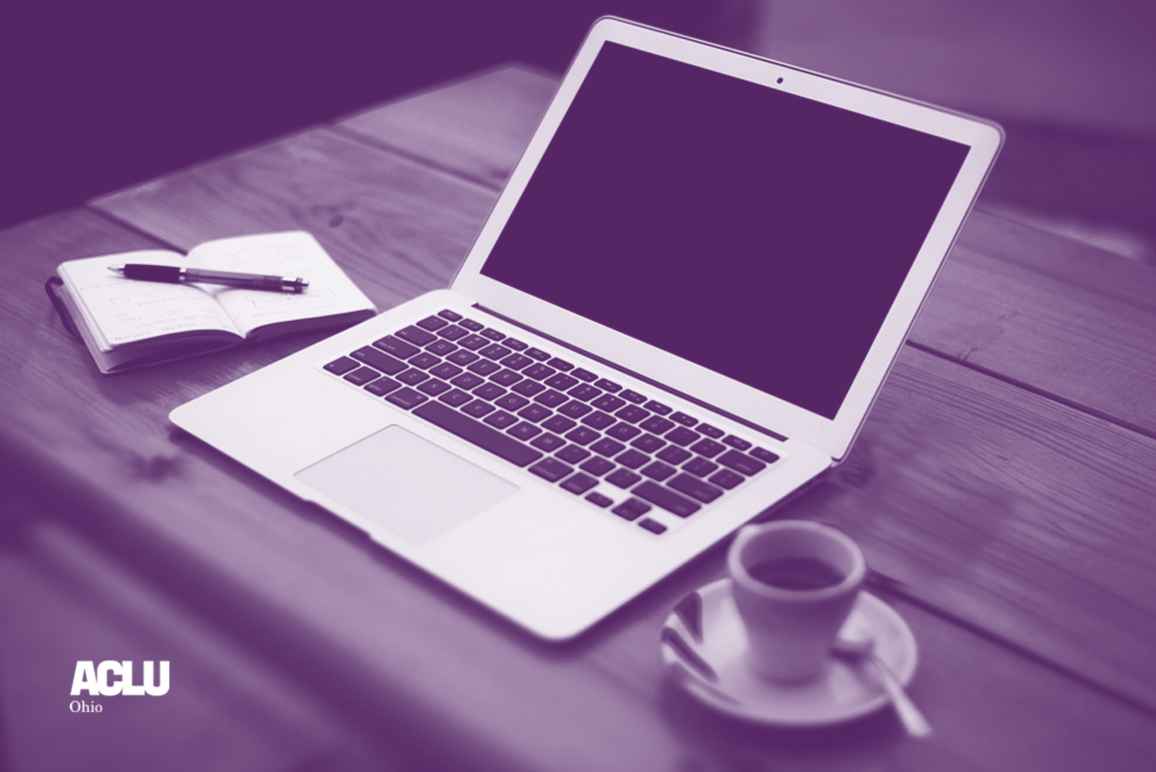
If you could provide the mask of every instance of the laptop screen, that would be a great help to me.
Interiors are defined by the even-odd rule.
[[[605,43],[481,270],[485,275],[825,417],[834,418],[968,153],[965,145],[613,43]]]

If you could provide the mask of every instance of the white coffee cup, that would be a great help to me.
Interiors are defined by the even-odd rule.
[[[736,603],[746,629],[751,666],[762,676],[783,681],[802,681],[816,676],[829,658],[831,645],[852,609],[866,574],[866,562],[860,549],[848,536],[837,530],[812,521],[786,520],[740,529],[729,550],[728,563]]]

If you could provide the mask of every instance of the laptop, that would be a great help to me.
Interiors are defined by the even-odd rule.
[[[700,553],[844,459],[1002,143],[1002,131],[988,122],[613,17],[595,22],[451,287],[418,297],[175,409],[172,422],[294,494],[356,525],[377,542],[537,636],[555,641],[574,637]]]

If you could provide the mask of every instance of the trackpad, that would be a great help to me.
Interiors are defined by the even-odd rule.
[[[298,472],[296,477],[334,501],[354,511],[376,531],[387,532],[418,545],[433,539],[517,492],[517,486],[399,426],[390,426]]]

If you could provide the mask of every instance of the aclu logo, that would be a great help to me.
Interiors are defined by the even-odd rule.
[[[170,686],[170,661],[142,661],[138,672],[131,660],[105,660],[98,663],[90,660],[80,660],[76,662],[70,695],[75,698],[86,694],[93,697],[134,696],[146,696],[159,697],[168,693]],[[101,704],[90,700],[74,699],[69,702],[69,711],[75,713],[99,713],[104,710]]]

